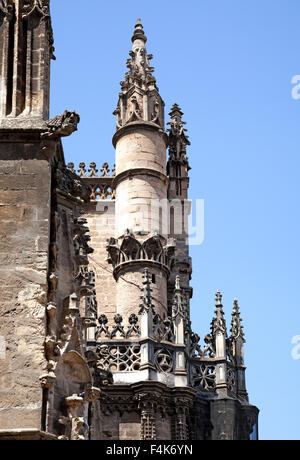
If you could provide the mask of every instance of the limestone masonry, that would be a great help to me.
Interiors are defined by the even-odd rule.
[[[75,132],[81,117],[69,110],[49,121],[49,103],[50,63],[54,56],[53,38],[48,0],[0,0],[0,402],[0,439],[69,440],[244,440],[257,438],[258,409],[249,404],[246,387],[243,349],[245,341],[238,302],[234,299],[230,332],[226,327],[221,292],[216,293],[215,311],[210,330],[202,345],[190,322],[190,303],[193,293],[190,283],[192,271],[187,228],[190,205],[188,197],[190,167],[187,152],[189,142],[181,108],[174,103],[165,129],[165,106],[158,89],[146,48],[147,39],[139,19],[135,25],[125,78],[122,82],[116,111],[116,131],[112,139],[116,154],[115,166],[65,163],[61,139]]]

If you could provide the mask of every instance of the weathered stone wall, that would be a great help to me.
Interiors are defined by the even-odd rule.
[[[27,428],[41,429],[42,392],[39,380],[44,364],[45,308],[47,292],[48,249],[50,217],[50,175],[48,161],[40,154],[39,136],[25,139],[20,137],[19,142],[6,142],[3,134],[0,143],[0,274],[1,292],[0,315],[0,335],[4,343],[3,352],[0,357],[0,429]]]

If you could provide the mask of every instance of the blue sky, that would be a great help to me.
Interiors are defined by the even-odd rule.
[[[134,0],[108,2],[99,0],[82,4],[82,0],[52,0],[52,11],[57,61],[52,64],[52,84],[51,115],[61,114],[66,108],[78,111],[81,116],[79,131],[64,141],[66,161],[81,162],[114,163],[114,151],[111,141],[115,128],[115,120],[111,112],[116,108],[120,82],[124,77],[133,28],[137,18],[141,17],[148,40],[148,51],[154,55],[153,63],[160,93],[166,104],[166,115],[174,101],[182,107],[190,138],[189,158],[192,166],[190,195],[192,200],[205,199],[205,238],[202,246],[192,246],[194,297],[192,303],[193,328],[203,337],[209,330],[214,308],[214,295],[217,289],[221,290],[229,327],[233,298],[238,297],[243,317],[247,342],[246,346],[247,384],[251,402],[260,408],[260,439],[300,439],[299,417],[300,409],[299,389],[300,361],[292,358],[292,338],[300,334],[299,245],[300,224],[299,205],[300,100],[292,99],[292,77],[300,73],[299,0],[191,0],[138,1]]]

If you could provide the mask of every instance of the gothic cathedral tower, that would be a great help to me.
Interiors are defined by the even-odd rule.
[[[86,208],[86,217],[91,230],[93,253],[89,259],[97,274],[96,282],[98,326],[88,336],[88,355],[98,368],[111,372],[114,383],[103,390],[100,406],[94,406],[95,437],[103,439],[183,440],[192,439],[248,439],[256,424],[257,410],[248,404],[243,357],[244,336],[237,299],[234,301],[231,336],[227,332],[220,292],[216,293],[216,309],[210,332],[205,339],[205,347],[201,348],[198,335],[191,330],[190,301],[193,292],[190,283],[192,270],[188,238],[188,217],[191,205],[188,196],[190,166],[186,150],[190,144],[182,118],[183,113],[176,103],[170,111],[169,130],[165,129],[165,105],[160,95],[149,61],[154,57],[146,52],[146,39],[141,20],[137,20],[132,38],[132,46],[127,63],[128,70],[123,81],[116,111],[117,125],[113,141],[116,152],[116,161],[113,175],[109,178],[108,164],[104,164],[99,177],[94,162],[86,175],[85,163],[81,163],[78,173],[92,188],[92,202]],[[103,251],[105,239],[108,256],[106,266]],[[217,416],[221,409],[224,417]]]
[[[0,330],[0,439],[173,440],[248,439],[256,437],[258,410],[249,404],[246,386],[243,348],[245,341],[238,302],[234,300],[230,334],[227,329],[220,291],[216,293],[215,312],[209,333],[201,347],[199,336],[192,331],[190,313],[192,263],[189,252],[188,221],[191,205],[188,198],[190,168],[187,149],[190,144],[180,107],[176,104],[171,108],[167,131],[165,124],[165,106],[158,89],[146,48],[147,39],[140,19],[136,23],[125,76],[115,112],[117,125],[113,140],[116,158],[113,170],[104,162],[100,172],[94,162],[87,168],[83,161],[76,170],[73,163],[65,164],[61,138],[72,134],[80,120],[79,114],[67,110],[49,121],[50,60],[54,58],[53,38],[48,0],[0,0],[0,279],[1,283]]]

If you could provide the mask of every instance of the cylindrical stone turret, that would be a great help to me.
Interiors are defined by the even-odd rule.
[[[151,276],[154,302],[157,308],[156,312],[163,317],[167,316],[167,280],[169,275],[165,255],[167,240],[162,236],[163,230],[162,209],[167,199],[168,181],[166,174],[166,151],[168,139],[164,129],[164,104],[158,92],[155,79],[152,74],[154,69],[149,66],[149,61],[153,56],[147,54],[145,44],[147,40],[144,34],[143,27],[138,19],[132,39],[133,45],[127,65],[129,69],[121,85],[122,89],[115,115],[117,115],[117,130],[113,139],[113,144],[116,150],[116,175],[113,186],[116,190],[115,231],[115,243],[120,247],[122,263],[117,263],[114,273],[117,284],[117,312],[125,318],[138,311],[143,269],[148,268]]]

